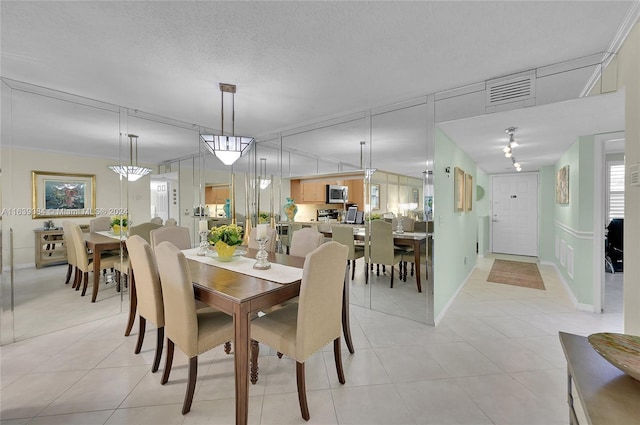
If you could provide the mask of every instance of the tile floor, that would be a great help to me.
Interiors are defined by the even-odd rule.
[[[539,265],[547,289],[542,291],[486,282],[493,258],[479,258],[476,269],[440,324],[436,328],[412,321],[353,306],[351,323],[356,353],[350,356],[345,348],[343,358],[347,384],[338,384],[330,346],[307,361],[307,388],[312,424],[567,424],[565,360],[557,336],[559,330],[585,335],[602,331],[622,332],[622,315],[613,308],[603,315],[575,311],[551,266]],[[180,412],[186,384],[186,358],[177,350],[170,381],[165,387],[159,384],[161,373],[150,373],[156,329],[148,329],[141,355],[133,355],[137,334],[123,337],[126,314],[117,315],[15,343],[1,348],[0,415],[2,425],[35,424],[234,424],[234,387],[232,358],[219,348],[200,356],[198,382],[191,412],[184,417]],[[250,424],[302,424],[297,398],[294,363],[287,358],[280,359],[264,347],[261,351],[259,383],[251,387],[249,418]]]

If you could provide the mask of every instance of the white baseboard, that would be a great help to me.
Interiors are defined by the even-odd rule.
[[[474,267],[469,273],[453,295],[449,300],[440,313],[434,320],[434,326],[437,326],[439,322],[443,319],[446,313],[459,294],[467,283],[471,275],[475,270],[477,266]]]
[[[35,262],[33,263],[26,263],[22,264],[14,265],[14,269],[20,269],[35,268]],[[9,272],[10,270],[10,266],[4,266],[2,271],[5,272]]]
[[[555,263],[548,261],[541,261],[540,264],[548,265],[554,267],[555,270],[563,286],[568,294],[571,301],[575,309],[579,311],[594,312],[594,306],[589,304],[579,303],[558,267]]]

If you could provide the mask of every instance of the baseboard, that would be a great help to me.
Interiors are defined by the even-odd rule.
[[[440,313],[434,320],[434,326],[437,326],[444,317],[446,313],[459,294],[467,283],[471,275],[475,270],[477,266],[474,267],[469,273],[453,295],[449,300]]]
[[[35,262],[33,263],[26,263],[22,264],[14,265],[14,269],[20,269],[35,268]],[[11,270],[10,266],[4,266],[2,270],[4,272],[8,272]]]
[[[594,306],[589,304],[579,303],[578,301],[564,277],[555,263],[548,261],[540,261],[540,264],[548,265],[554,267],[555,270],[563,286],[568,294],[573,305],[576,310],[581,311],[590,312],[594,312]]]

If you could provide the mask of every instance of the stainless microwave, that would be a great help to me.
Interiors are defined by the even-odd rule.
[[[348,187],[339,185],[326,185],[326,203],[330,204],[333,203],[343,203],[348,202]]]

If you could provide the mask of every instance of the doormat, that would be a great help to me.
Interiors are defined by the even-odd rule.
[[[499,283],[542,290],[546,290],[536,263],[521,262],[517,261],[502,260],[496,259],[486,281],[490,282]]]

